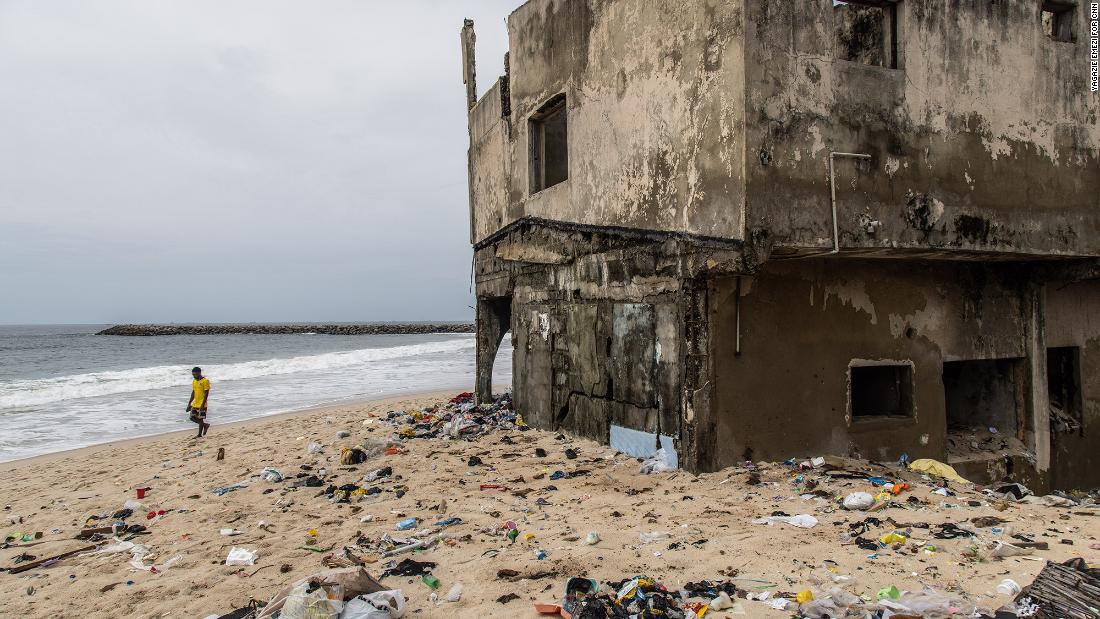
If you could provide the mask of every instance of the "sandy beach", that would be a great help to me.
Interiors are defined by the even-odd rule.
[[[142,564],[160,566],[154,573],[131,566],[131,554],[87,551],[17,574],[0,573],[0,615],[15,617],[206,617],[230,612],[254,599],[265,601],[290,582],[323,569],[321,549],[352,547],[373,575],[380,576],[388,560],[354,547],[357,539],[399,534],[395,523],[411,516],[429,523],[454,516],[462,521],[444,530],[449,541],[412,557],[438,563],[439,599],[459,581],[463,592],[458,602],[431,601],[432,592],[418,577],[385,576],[383,584],[404,591],[412,617],[535,617],[534,601],[558,601],[566,578],[585,575],[606,583],[645,574],[674,589],[696,580],[732,580],[740,590],[777,597],[833,587],[830,574],[852,577],[848,591],[872,598],[884,587],[913,590],[929,587],[993,609],[1012,597],[996,590],[1004,578],[1028,585],[1048,560],[1060,562],[1078,556],[1096,564],[1100,551],[1091,548],[1100,532],[1097,510],[992,501],[974,490],[952,484],[957,496],[933,495],[934,485],[913,472],[868,468],[907,481],[913,488],[898,497],[900,505],[872,514],[842,510],[835,500],[851,492],[872,490],[866,479],[826,477],[783,464],[764,464],[696,476],[680,470],[640,476],[638,461],[597,444],[542,431],[494,430],[472,441],[429,439],[406,440],[406,453],[379,456],[355,466],[340,465],[340,447],[390,438],[395,428],[382,419],[389,410],[414,410],[450,398],[452,392],[402,397],[218,425],[202,440],[181,432],[80,449],[0,465],[6,482],[0,495],[6,534],[32,534],[0,551],[0,567],[13,567],[21,554],[41,559],[92,545],[74,538],[91,516],[109,516],[135,498],[137,488],[150,488],[129,523],[147,525],[148,533],[132,540],[150,548]],[[377,483],[384,491],[351,503],[332,503],[316,488],[269,482],[256,475],[265,467],[275,467],[290,479],[304,468],[335,485],[360,482],[366,472],[389,465],[394,473]],[[863,534],[872,540],[918,521],[933,528],[911,527],[908,541],[873,553],[841,540],[850,525],[872,515],[886,522]],[[975,559],[968,551],[1011,534],[1026,534],[1050,546],[1029,556]],[[819,522],[812,528],[751,523],[776,512],[813,515]],[[978,538],[935,539],[930,532],[946,521],[974,530]],[[790,616],[758,600],[740,599],[747,617]],[[259,554],[253,567],[224,566],[232,547],[244,547]],[[515,521],[521,536],[510,544],[502,524]],[[213,491],[245,480],[246,486],[218,497]],[[551,481],[545,476],[557,471],[588,473]],[[1004,519],[993,527],[971,520],[982,516]],[[584,543],[589,531],[602,538],[594,546]],[[499,484],[508,490],[480,490],[482,484]],[[320,454],[307,451],[313,441],[325,446]],[[640,536],[654,533],[659,540],[645,544]],[[239,535],[222,536],[221,529],[236,529]]]

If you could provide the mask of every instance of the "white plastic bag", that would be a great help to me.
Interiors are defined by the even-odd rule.
[[[344,608],[344,604],[342,600],[343,592],[343,587],[336,585],[320,586],[309,592],[309,582],[303,582],[294,588],[288,596],[279,615],[280,619],[339,619]]]
[[[649,544],[664,540],[671,536],[666,532],[654,531],[652,532],[643,532],[639,534],[640,541],[644,544]]]
[[[348,601],[345,605],[341,619],[399,619],[405,615],[406,609],[406,602],[401,590],[391,590],[368,594],[363,594]]]
[[[924,617],[935,617],[966,616],[970,614],[964,605],[957,603],[943,594],[931,589],[927,589],[918,592],[904,591],[898,600],[883,599],[878,602],[878,606],[903,614],[912,614]]]
[[[763,518],[754,519],[751,523],[758,524],[764,524],[771,525],[777,522],[789,524],[796,527],[803,528],[812,528],[818,524],[818,520],[813,516],[806,514],[800,514],[793,516],[771,516]]]
[[[1034,554],[1034,549],[1030,548],[1024,548],[1016,546],[1012,544],[1000,541],[996,541],[988,554],[992,557],[1002,557],[1024,556]]]
[[[250,566],[254,564],[259,555],[255,552],[244,548],[232,547],[228,555],[224,565],[231,566],[236,566],[243,565]]]
[[[848,510],[853,510],[858,511],[865,510],[873,506],[875,502],[874,497],[870,494],[866,492],[854,492],[847,495],[843,501],[843,507]]]
[[[645,475],[653,473],[664,472],[675,470],[676,466],[673,463],[672,455],[664,448],[660,448],[655,452],[653,456],[645,460],[640,469],[640,473]]]

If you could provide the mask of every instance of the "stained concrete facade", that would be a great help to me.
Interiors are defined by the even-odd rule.
[[[1065,4],[1054,29],[1040,2],[860,2],[531,0],[509,15],[506,73],[478,100],[472,22],[463,29],[463,53],[470,119],[470,214],[478,303],[478,393],[489,394],[492,361],[505,332],[512,332],[515,402],[533,424],[606,440],[613,425],[673,437],[685,468],[708,471],[741,461],[828,453],[951,460],[976,478],[1011,476],[1045,488],[1100,484],[1100,372],[1100,228],[1099,100],[1087,91],[1086,6]],[[957,453],[954,429],[992,422],[1023,446],[1014,453]]]

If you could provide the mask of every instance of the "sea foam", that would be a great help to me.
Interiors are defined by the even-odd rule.
[[[26,379],[0,383],[0,409],[41,405],[85,398],[187,386],[191,365],[167,365],[112,371],[97,372],[38,379]],[[326,353],[322,354],[204,366],[204,372],[215,386],[221,382],[288,374],[352,368],[377,362],[410,359],[431,354],[468,353],[474,349],[475,343],[473,336],[454,340]]]

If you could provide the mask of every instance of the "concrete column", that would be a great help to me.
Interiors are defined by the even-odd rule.
[[[501,341],[510,328],[511,298],[496,298],[482,299],[477,300],[476,369],[475,397],[480,404],[492,401],[492,374],[493,366]]]
[[[1028,284],[1024,294],[1025,334],[1025,344],[1027,359],[1028,388],[1027,410],[1029,422],[1027,426],[1031,437],[1031,445],[1036,457],[1036,469],[1041,475],[1050,469],[1051,447],[1049,412],[1049,400],[1047,386],[1047,355],[1045,337],[1045,286],[1041,284]]]
[[[466,18],[460,33],[461,45],[463,83],[466,86],[468,109],[472,109],[477,103],[475,48],[476,36],[474,30],[474,21]]]
[[[710,356],[710,328],[709,285],[705,279],[682,281],[681,311],[684,340],[682,382],[682,413],[680,457],[680,466],[691,471],[702,472],[714,470],[716,466],[716,433],[717,425],[711,403],[713,367]]]

